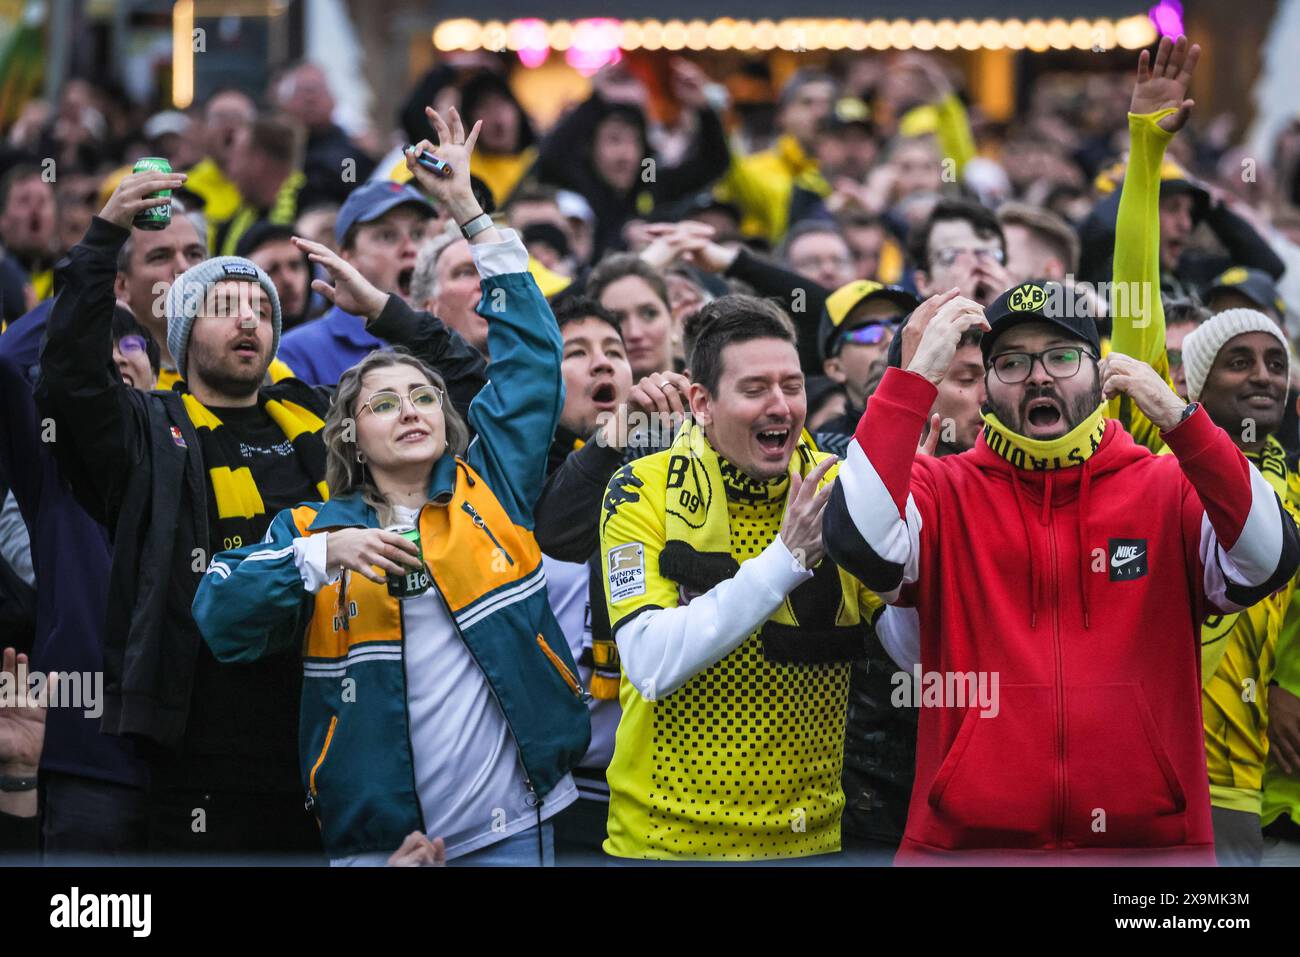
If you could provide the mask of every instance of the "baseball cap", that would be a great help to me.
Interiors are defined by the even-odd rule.
[[[347,232],[356,224],[373,222],[395,208],[408,204],[417,206],[430,217],[436,215],[433,207],[423,195],[413,188],[404,184],[390,181],[370,181],[358,187],[350,193],[339,210],[335,224],[335,239],[341,245]]]
[[[906,316],[921,303],[916,296],[899,286],[883,284],[864,279],[850,282],[838,288],[827,298],[821,317],[818,340],[823,360],[834,355],[836,339],[843,332],[860,326],[879,323],[880,319],[868,319],[856,320],[850,317],[858,307],[870,300],[879,299],[891,302]]]
[[[1260,269],[1235,266],[1226,270],[1212,280],[1203,297],[1207,303],[1215,294],[1221,292],[1236,292],[1260,308],[1275,310],[1280,320],[1285,317],[1286,311],[1284,302],[1278,293],[1274,280],[1268,273]]]
[[[1019,325],[1032,322],[1043,322],[1056,326],[1073,338],[1081,340],[1090,345],[1094,355],[1100,355],[1100,338],[1095,319],[1089,315],[1077,315],[1078,310],[1071,308],[1075,298],[1066,292],[1065,287],[1055,281],[1035,280],[1022,283],[1005,292],[987,308],[985,315],[991,330],[980,339],[984,362],[988,363],[995,342],[1000,335]]]
[[[855,126],[874,134],[875,129],[868,103],[857,97],[848,96],[837,99],[822,125],[824,131],[835,131]]]

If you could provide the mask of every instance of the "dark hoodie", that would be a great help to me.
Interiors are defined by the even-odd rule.
[[[617,116],[638,130],[645,159],[654,160],[647,146],[646,117],[638,107],[608,103],[595,94],[570,112],[550,131],[541,144],[537,168],[540,180],[579,193],[586,199],[596,216],[593,262],[606,252],[622,248],[622,228],[629,220],[647,217],[655,207],[695,193],[723,175],[730,165],[730,150],[720,120],[712,109],[697,110],[698,127],[693,148],[685,160],[673,168],[654,167],[652,179],[645,162],[630,190],[618,190],[599,175],[592,159],[596,130],[604,120]]]

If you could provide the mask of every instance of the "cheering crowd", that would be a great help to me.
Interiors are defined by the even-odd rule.
[[[72,81],[58,104],[29,104],[0,151],[0,785],[0,853],[93,861],[249,859],[344,865],[596,865],[651,861],[1245,865],[1300,862],[1300,498],[1300,369],[1292,370],[1289,319],[1300,303],[1300,120],[1245,177],[1229,123],[1189,124],[1199,47],[1166,37],[1129,72],[1039,85],[1011,124],[981,117],[942,61],[919,54],[848,58],[786,77],[764,111],[680,58],[656,93],[625,65],[596,72],[591,94],[544,131],[523,111],[497,58],[455,54],[421,78],[398,111],[402,141],[385,155],[336,127],[326,72],[304,63],[277,74],[260,102],[232,87],[138,123],[94,84]],[[167,159],[171,171],[133,167],[143,155]]]

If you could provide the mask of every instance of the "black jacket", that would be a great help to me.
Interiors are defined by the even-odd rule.
[[[634,107],[607,103],[596,94],[562,118],[540,144],[536,171],[541,181],[582,194],[591,207],[596,217],[592,262],[596,261],[606,252],[622,248],[622,228],[629,220],[646,217],[653,208],[699,191],[726,173],[730,163],[730,151],[724,130],[716,113],[710,109],[699,109],[696,141],[689,155],[678,166],[657,169],[651,182],[638,181],[628,192],[618,191],[598,175],[591,158],[596,128],[605,117],[617,113],[640,127],[644,135],[644,119]]]
[[[106,680],[103,731],[134,736],[172,748],[182,740],[189,712],[193,673],[201,639],[190,612],[198,583],[216,549],[208,540],[207,477],[200,444],[178,392],[141,392],[124,385],[111,362],[115,259],[129,232],[96,217],[85,237],[57,267],[61,290],[50,315],[36,395],[42,414],[55,420],[56,454],[80,504],[109,531],[114,543],[104,650]],[[466,405],[485,381],[485,365],[480,355],[431,315],[415,313],[395,295],[370,328],[376,336],[407,346],[444,375],[456,405]],[[266,397],[292,400],[324,418],[333,392],[289,379],[263,388]]]
[[[823,368],[819,339],[821,322],[826,300],[833,291],[776,263],[756,255],[742,248],[724,275],[743,281],[753,288],[758,296],[776,299],[793,320],[797,333],[797,348],[802,368],[809,375],[822,374]]]

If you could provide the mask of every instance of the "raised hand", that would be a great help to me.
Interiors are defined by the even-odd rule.
[[[673,91],[679,102],[688,109],[702,109],[708,106],[707,90],[710,77],[697,65],[681,58],[675,58],[670,64]]]
[[[810,570],[820,562],[825,552],[822,534],[822,516],[834,483],[829,483],[819,490],[818,485],[827,472],[838,459],[832,455],[821,462],[804,478],[795,469],[791,472],[788,496],[779,535],[786,547],[804,569]]]
[[[962,335],[975,327],[987,333],[990,328],[985,316],[984,307],[973,300],[953,294],[951,290],[941,296],[941,304],[926,324],[911,360],[904,366],[907,370],[921,375],[937,386],[942,382],[954,358]]]
[[[1167,382],[1146,363],[1120,353],[1112,352],[1101,360],[1099,368],[1103,401],[1121,394],[1129,395],[1147,419],[1163,431],[1178,425],[1187,404],[1172,391]]]
[[[19,682],[18,665],[27,665],[28,657],[24,654],[17,654],[13,648],[5,648],[0,659],[0,674],[7,675],[10,683],[17,689],[13,705],[0,708],[0,773],[16,776],[31,776],[36,774],[43,745],[46,713],[45,703],[31,694],[26,682]],[[45,692],[47,696],[55,689],[48,684]]]
[[[321,265],[330,275],[333,285],[322,279],[312,280],[311,287],[345,312],[371,320],[376,319],[387,303],[391,293],[380,290],[368,281],[355,267],[326,246],[295,235],[291,241],[308,256],[309,261]]]
[[[688,220],[677,223],[669,224],[651,224],[645,233],[653,237],[650,242],[639,254],[641,259],[657,269],[661,269],[674,261],[685,257],[710,240],[714,233],[713,227],[703,223]]]
[[[439,139],[439,144],[435,146],[427,139],[415,144],[415,151],[405,153],[405,163],[421,189],[462,224],[482,212],[472,193],[470,174],[470,161],[481,127],[481,120],[466,134],[460,115],[454,107],[450,109],[447,121],[432,107],[426,107],[425,112]],[[451,176],[440,176],[418,164],[415,158],[423,151],[431,152],[451,168]]]
[[[162,199],[152,195],[160,191],[179,188],[188,179],[184,173],[166,173],[155,171],[145,171],[129,174],[122,179],[99,214],[100,218],[126,229],[130,229],[136,215],[148,208],[171,203],[171,198]]]
[[[1157,122],[1166,132],[1175,133],[1184,126],[1194,105],[1194,101],[1186,97],[1201,51],[1199,45],[1189,43],[1185,36],[1179,36],[1175,43],[1168,36],[1161,39],[1153,64],[1148,49],[1140,53],[1136,80],[1129,111],[1135,114],[1150,114],[1164,109],[1173,108],[1178,110]]]

